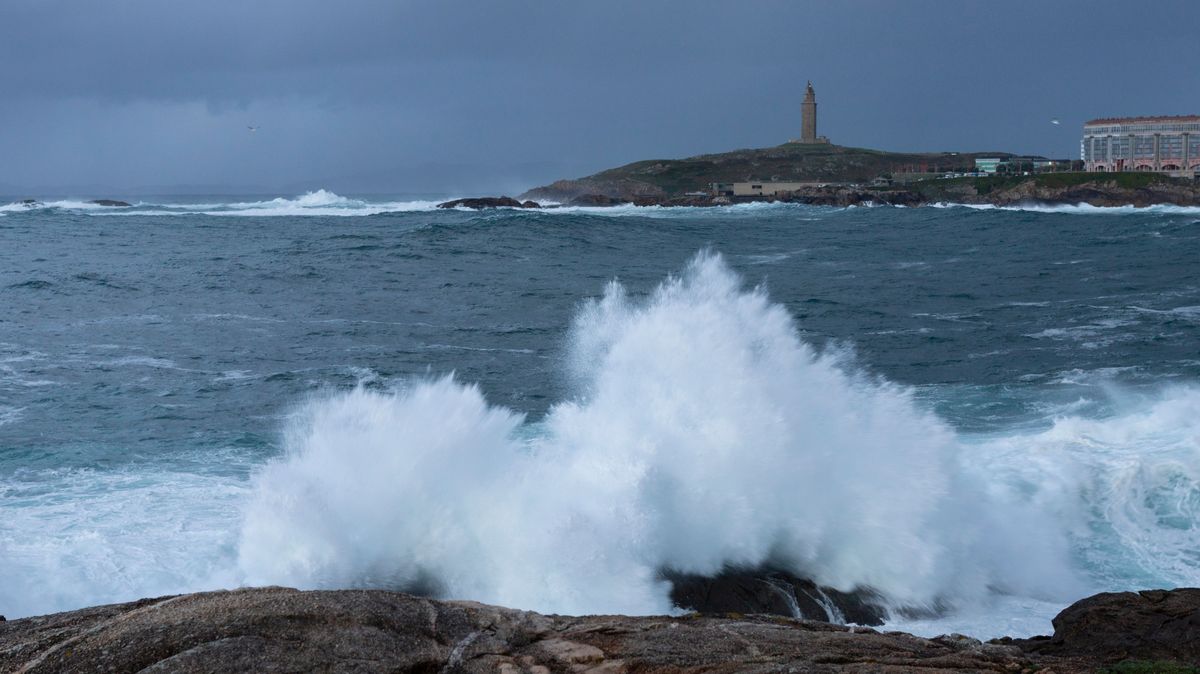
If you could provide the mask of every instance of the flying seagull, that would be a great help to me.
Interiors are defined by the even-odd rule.
[[[252,132],[256,132],[257,131],[259,127],[257,126],[247,126],[247,129]]]
[[[1056,118],[1054,119],[1052,119],[1051,122],[1054,125],[1060,125],[1060,120]]]

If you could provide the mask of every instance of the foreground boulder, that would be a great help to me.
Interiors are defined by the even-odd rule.
[[[1135,660],[1168,660],[1200,665],[1200,589],[1185,588],[1171,591],[1161,590],[1099,594],[1079,601],[1062,611],[1053,621],[1055,632],[1053,637],[1022,640],[998,640],[997,643],[1013,643],[1031,653],[1068,657],[1100,658],[1106,661]]]
[[[607,616],[550,616],[468,602],[440,601],[380,590],[300,591],[284,588],[260,588],[156,598],[0,623],[0,672],[111,671],[192,672],[390,671],[395,672],[619,673],[624,672],[927,672],[1092,672],[1129,658],[1197,664],[1197,605],[1200,589],[1100,595],[1080,601],[1055,618],[1055,637],[984,643],[961,634],[926,639],[900,633],[765,615]]]
[[[523,202],[506,196],[498,197],[465,198],[439,203],[438,208],[447,209],[460,208],[479,209],[507,207],[512,208],[540,208],[539,204],[533,201],[527,200]]]

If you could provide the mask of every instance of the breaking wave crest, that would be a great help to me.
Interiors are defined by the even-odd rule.
[[[547,611],[653,613],[671,610],[661,570],[709,574],[727,564],[752,566],[767,561],[836,588],[874,587],[894,606],[934,606],[951,612],[932,617],[897,613],[890,626],[929,635],[955,631],[981,636],[1045,634],[1051,617],[1069,603],[1089,593],[1198,584],[1200,575],[1200,387],[1179,384],[1149,393],[1114,388],[1100,419],[1070,407],[1036,431],[1027,426],[984,434],[956,434],[903,388],[860,372],[847,354],[814,350],[799,337],[794,321],[759,288],[747,290],[717,255],[702,255],[646,298],[633,298],[615,281],[577,313],[565,363],[573,394],[536,422],[487,402],[479,388],[448,377],[407,383],[394,391],[362,388],[313,398],[289,418],[285,455],[262,467],[253,453],[199,449],[187,461],[200,471],[131,468],[112,471],[25,467],[0,477],[0,560],[10,582],[0,582],[0,612],[12,617],[148,596],[250,584],[403,588]],[[0,427],[9,430],[26,412],[0,404]]]
[[[967,204],[946,202],[931,205],[936,208],[966,208],[978,210],[1025,211],[1029,212],[1089,215],[1127,215],[1151,213],[1163,215],[1200,215],[1200,206],[1183,206],[1168,204],[1158,204],[1147,206],[1097,206],[1085,203],[1071,204],[1045,204],[1037,203],[1017,204],[1000,206],[991,204]]]
[[[376,201],[348,198],[320,188],[294,198],[281,197],[256,201],[214,202],[189,203],[166,200],[143,200],[124,207],[114,207],[81,200],[18,202],[0,205],[0,212],[16,213],[49,210],[62,210],[77,211],[91,215],[190,215],[270,217],[275,216],[361,216],[385,213],[432,210],[437,207],[437,201],[420,200],[408,201]]]
[[[1059,519],[1045,517],[1037,493],[1020,480],[1001,482],[964,463],[974,456],[942,421],[917,406],[906,389],[859,373],[838,353],[818,353],[799,338],[793,319],[760,288],[745,290],[719,256],[704,253],[643,301],[633,300],[616,281],[576,317],[568,362],[576,397],[559,404],[538,424],[487,402],[477,387],[446,378],[419,382],[393,392],[354,391],[309,402],[288,434],[286,454],[258,475],[238,545],[238,566],[246,584],[279,583],[304,587],[376,586],[410,588],[523,608],[566,613],[653,613],[671,610],[662,569],[710,575],[728,565],[779,564],[838,590],[872,587],[897,606],[969,604],[995,592],[1057,600],[1078,597],[1083,585],[1071,568],[1068,535]]]

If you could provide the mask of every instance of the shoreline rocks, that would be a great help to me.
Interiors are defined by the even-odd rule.
[[[1055,632],[1051,638],[993,640],[999,644],[1015,644],[1028,653],[1064,657],[1097,657],[1112,661],[1129,659],[1140,660],[1169,660],[1200,665],[1200,588],[1184,588],[1174,590],[1150,590],[1138,592],[1102,593],[1079,601],[1065,609],[1052,621]]]
[[[720,613],[769,614],[805,619],[873,626],[883,625],[888,614],[879,595],[866,587],[847,592],[820,586],[810,580],[794,576],[785,570],[766,567],[758,569],[727,569],[714,577],[666,571],[662,576],[672,584],[671,599],[675,606],[705,614]]]
[[[1027,176],[939,179],[894,186],[877,187],[851,184],[814,184],[771,196],[715,196],[696,193],[673,195],[643,183],[631,185],[629,181],[608,181],[589,179],[562,181],[526,192],[523,196],[578,205],[698,206],[703,207],[758,202],[775,202],[842,207],[864,205],[883,205],[913,207],[945,203],[953,204],[1009,206],[1032,205],[1048,206],[1085,204],[1101,207],[1169,205],[1200,206],[1200,181],[1168,178],[1157,174],[1114,174],[1053,173]]]
[[[986,642],[958,634],[927,639],[903,633],[767,615],[595,616],[552,616],[462,601],[441,601],[381,590],[302,591],[269,587],[163,597],[0,622],[0,671],[43,672],[74,671],[270,672],[299,671],[498,672],[510,673],[591,672],[599,674],[630,672],[832,672],[836,671],[1007,672],[1092,672],[1133,657],[1196,665],[1200,589],[1095,595],[1066,609],[1054,620],[1055,636],[1025,640],[1003,639]]]
[[[484,197],[458,199],[437,204],[439,209],[467,208],[476,210],[498,208],[522,208],[531,209],[540,208],[539,203],[529,200],[523,202],[506,196],[499,197]]]

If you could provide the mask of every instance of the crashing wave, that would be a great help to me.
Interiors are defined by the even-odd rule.
[[[672,609],[662,569],[710,576],[729,566],[775,565],[843,592],[868,586],[896,605],[931,606],[977,598],[993,591],[1068,598],[1078,589],[1062,529],[1027,504],[1019,492],[982,481],[961,465],[963,446],[943,422],[917,407],[906,389],[853,372],[837,354],[819,354],[800,339],[794,321],[759,288],[745,291],[720,257],[703,253],[644,302],[632,301],[615,281],[576,318],[568,362],[577,397],[559,404],[537,425],[524,424],[521,415],[487,404],[478,388],[446,377],[385,394],[360,389],[310,403],[288,435],[288,453],[259,474],[239,544],[239,564],[248,584],[279,583],[304,587],[433,585],[440,594],[550,612],[654,614]]]

